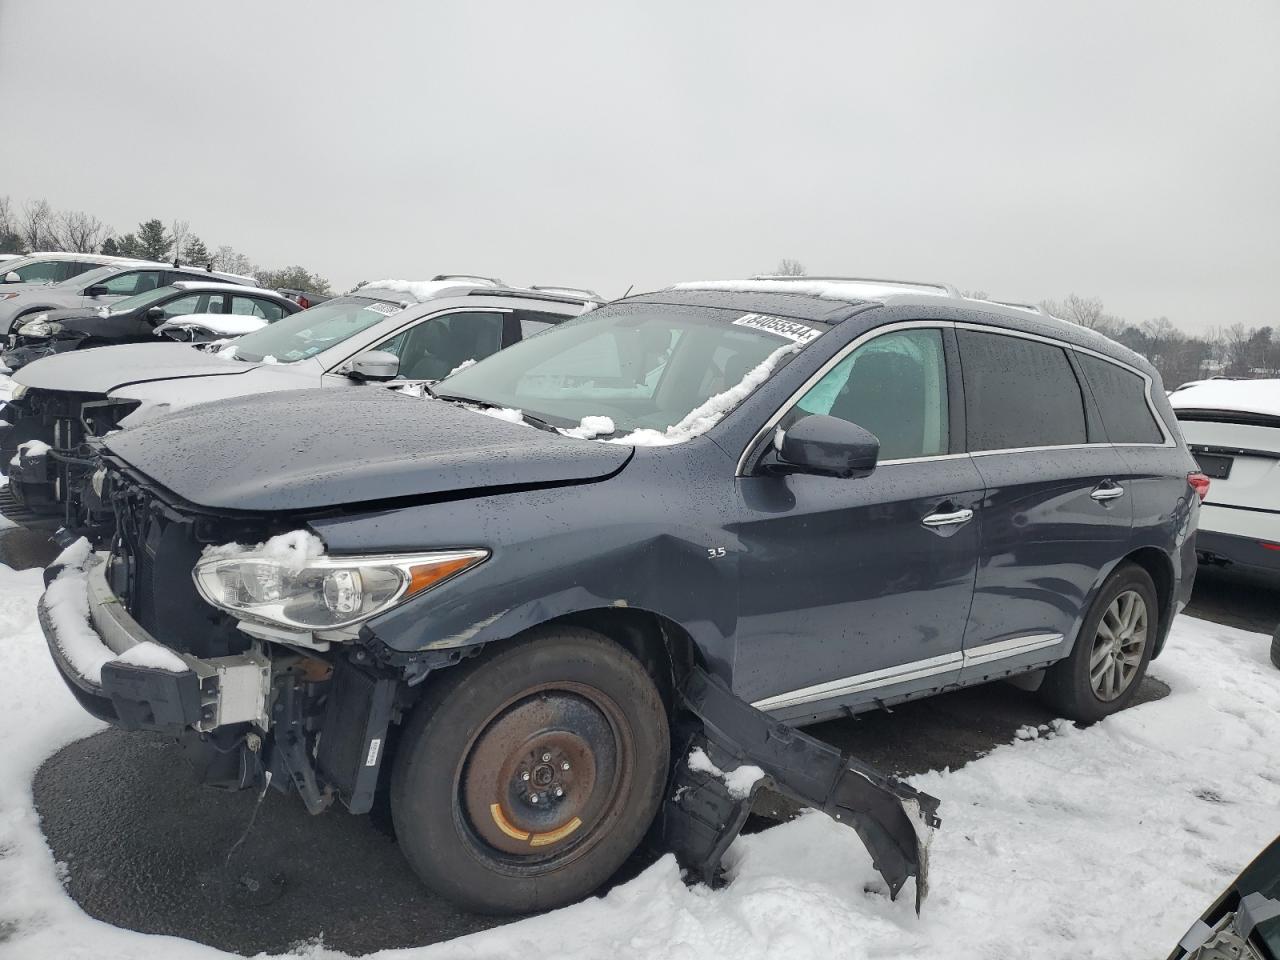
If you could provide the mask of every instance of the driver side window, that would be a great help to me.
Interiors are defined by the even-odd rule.
[[[160,271],[136,271],[117,275],[106,280],[102,284],[108,294],[115,296],[128,296],[152,290],[159,286],[161,275]]]
[[[910,329],[880,335],[858,347],[834,367],[796,403],[783,424],[790,425],[807,415],[826,414],[860,425],[880,439],[880,460],[910,459],[945,454],[949,448],[949,417],[945,358],[941,331],[934,329]]]
[[[400,359],[399,378],[413,380],[441,380],[468,360],[480,360],[502,349],[504,314],[489,312],[458,312],[429,319],[397,334],[371,349],[393,353]]]

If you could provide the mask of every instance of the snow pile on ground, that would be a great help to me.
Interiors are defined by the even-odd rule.
[[[955,772],[940,771],[913,778],[912,784],[942,799],[943,822],[931,849],[931,894],[917,918],[909,891],[892,903],[855,833],[817,813],[735,842],[727,858],[733,882],[721,891],[685,887],[670,856],[605,897],[435,947],[378,953],[379,960],[479,960],[542,955],[552,942],[557,960],[633,960],[919,958],[1162,958],[1226,883],[1280,828],[1280,772],[1274,760],[1280,737],[1280,673],[1268,661],[1269,638],[1183,617],[1154,672],[1171,685],[1172,694],[1084,730],[1062,723],[1010,743]],[[0,955],[31,960],[102,957],[136,960],[199,960],[230,955],[172,938],[138,935],[90,919],[66,896],[32,807],[30,780],[45,756],[101,727],[76,705],[55,673],[34,615],[41,573],[0,568],[0,719],[6,740],[0,754]],[[291,955],[329,960],[341,956],[315,944]],[[87,792],[99,771],[85,771]]]

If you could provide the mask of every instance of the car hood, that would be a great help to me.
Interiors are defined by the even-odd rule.
[[[154,344],[128,344],[64,353],[42,359],[22,369],[13,379],[29,388],[102,394],[127,385],[174,378],[243,375],[261,365],[230,360],[179,342],[159,342]]]
[[[191,408],[109,436],[104,445],[112,453],[182,499],[203,507],[244,511],[293,511],[434,495],[464,490],[477,492],[524,485],[560,485],[604,479],[622,468],[634,452],[629,446],[572,439],[523,424],[508,422],[440,401],[417,399],[374,386],[341,390],[311,390],[251,396]]]

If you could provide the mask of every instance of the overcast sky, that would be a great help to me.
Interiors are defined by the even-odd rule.
[[[0,195],[90,211],[124,232],[146,217],[183,218],[211,246],[229,243],[266,267],[300,262],[345,289],[358,280],[474,271],[510,281],[590,285],[610,297],[683,279],[748,276],[795,257],[813,273],[943,280],[1002,298],[1036,300],[1077,291],[1136,321],[1164,314],[1186,329],[1280,322],[1273,291],[1280,269],[1280,2],[1143,2],[731,3],[695,2],[579,3],[140,2],[0,0]]]

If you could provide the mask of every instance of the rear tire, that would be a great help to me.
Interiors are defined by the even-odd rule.
[[[428,692],[407,724],[395,759],[391,787],[392,815],[400,848],[419,877],[436,892],[468,910],[487,913],[525,913],[569,904],[595,892],[623,863],[640,842],[659,808],[668,772],[670,745],[666,710],[654,682],[634,656],[599,633],[578,627],[541,628],[427,680]]]
[[[1125,563],[1110,576],[1099,591],[1083,622],[1070,656],[1048,668],[1040,692],[1042,697],[1066,718],[1082,722],[1094,722],[1123,709],[1133,700],[1151,658],[1159,632],[1159,608],[1156,590],[1149,574],[1136,564]]]

